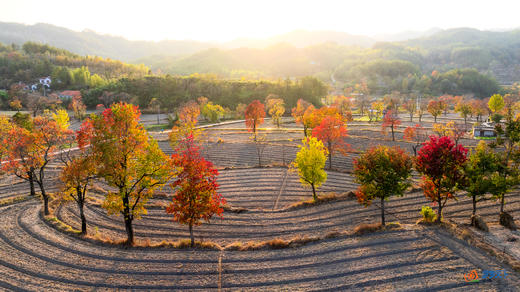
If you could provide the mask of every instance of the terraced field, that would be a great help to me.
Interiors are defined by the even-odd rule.
[[[240,251],[231,248],[219,249],[125,248],[83,239],[59,231],[42,219],[40,202],[36,199],[0,206],[0,287],[6,290],[23,291],[104,290],[211,290],[362,291],[366,290],[387,291],[518,291],[520,275],[482,251],[454,238],[441,228],[415,225],[421,205],[429,204],[420,191],[413,191],[400,198],[393,198],[386,205],[388,221],[400,221],[403,228],[357,236],[350,232],[358,224],[379,221],[380,209],[376,202],[367,208],[360,206],[355,199],[346,197],[342,199],[304,208],[286,208],[292,204],[311,197],[311,192],[301,186],[296,174],[281,166],[284,157],[289,162],[294,158],[297,142],[288,140],[302,133],[290,133],[272,140],[287,140],[283,150],[279,141],[274,141],[266,149],[265,164],[281,165],[255,169],[257,162],[256,154],[245,133],[236,133],[224,143],[211,143],[205,155],[220,168],[219,183],[221,192],[232,207],[242,208],[242,212],[225,211],[222,219],[218,218],[195,228],[196,240],[215,242],[223,248],[239,241],[243,244],[281,239],[316,237],[322,238],[297,247]],[[136,239],[140,242],[158,242],[189,237],[187,227],[175,224],[163,209],[171,199],[172,190],[165,186],[160,195],[148,202],[148,213],[135,222]],[[121,217],[107,215],[99,205],[107,186],[98,181],[86,211],[90,235],[100,234],[110,238],[123,238],[125,233]],[[351,174],[353,155],[334,158],[334,171],[328,171],[328,180],[319,191],[343,193],[356,188]],[[468,221],[472,203],[462,195],[459,201],[449,203],[443,216],[462,222]],[[0,184],[0,199],[28,193],[28,183],[4,177]],[[505,279],[484,280],[474,283],[465,282],[463,274],[473,270],[506,270],[508,274]],[[65,204],[56,209],[55,217],[75,228],[79,228],[77,206]],[[496,222],[497,206],[494,201],[480,202],[479,212],[487,222]],[[515,217],[520,217],[520,192],[508,193],[506,209]],[[392,143],[375,139],[367,132],[359,131],[369,138],[347,141],[363,148],[368,143]],[[59,186],[54,178],[57,173],[49,173],[49,188],[56,191]],[[172,152],[167,142],[160,142],[166,152]],[[223,131],[213,131],[216,140]]]
[[[519,278],[515,273],[510,271],[506,279],[468,283],[463,280],[463,274],[475,268],[495,270],[504,268],[482,253],[434,228],[427,229],[413,225],[397,230],[363,236],[349,236],[324,240],[297,248],[276,250],[240,251],[154,249],[136,248],[128,249],[94,244],[65,235],[46,225],[38,215],[39,206],[35,201],[1,207],[0,251],[4,256],[0,258],[0,287],[9,290],[51,291],[70,290],[112,290],[116,289],[153,290],[348,290],[354,291],[367,289],[412,291],[459,290],[515,291]]]

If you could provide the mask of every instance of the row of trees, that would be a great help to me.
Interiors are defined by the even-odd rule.
[[[466,131],[463,127],[459,129],[455,123],[451,122],[446,125],[435,125],[434,131],[437,135],[428,137],[427,132],[419,125],[406,128],[404,132],[404,139],[413,142],[413,150],[416,157],[411,157],[398,147],[379,146],[371,148],[360,156],[355,162],[355,171],[356,181],[361,184],[357,194],[360,203],[368,205],[375,199],[381,199],[382,221],[384,225],[384,202],[391,196],[402,196],[411,183],[409,179],[413,168],[423,175],[421,186],[426,196],[438,206],[437,221],[441,220],[442,210],[449,199],[455,198],[456,191],[463,190],[472,198],[473,206],[472,215],[476,214],[477,202],[492,198],[500,201],[500,220],[504,225],[510,215],[504,212],[505,194],[520,182],[519,172],[520,160],[520,117],[514,117],[515,111],[504,109],[504,98],[498,94],[489,98],[488,107],[494,113],[504,112],[505,122],[496,124],[497,140],[488,144],[482,141],[475,150],[468,154],[468,150],[457,142]],[[314,135],[316,128],[312,136],[303,140],[294,163],[298,170],[302,183],[310,186],[316,199],[316,189],[327,179],[324,169],[326,158],[332,148],[326,147],[328,139],[323,139],[321,135]],[[389,109],[383,119],[382,128],[393,128],[401,122],[394,111]],[[305,103],[302,99],[293,110],[296,120],[306,126],[304,122]],[[331,137],[343,124],[325,129],[321,127],[320,131]],[[338,110],[340,102],[336,102],[334,106],[325,108]],[[316,110],[311,108],[307,115],[308,120]],[[332,118],[334,114],[327,116],[325,120]],[[443,102],[441,98],[432,102]],[[457,107],[460,107],[463,101],[459,101]],[[444,108],[440,108],[439,114],[443,112]],[[485,196],[491,193],[491,197]]]
[[[87,230],[83,209],[91,183],[96,178],[104,180],[108,185],[118,190],[114,192],[108,192],[102,205],[109,213],[123,216],[127,237],[126,244],[134,244],[133,221],[145,213],[147,203],[156,190],[164,186],[172,179],[171,187],[174,193],[172,202],[166,211],[173,215],[175,221],[189,226],[192,247],[194,243],[193,226],[200,224],[202,220],[208,221],[213,214],[222,215],[222,205],[225,201],[217,191],[216,177],[218,173],[211,163],[205,160],[200,154],[200,150],[194,138],[195,133],[188,130],[179,136],[172,157],[166,156],[160,149],[157,143],[139,123],[140,112],[136,106],[122,103],[117,103],[106,109],[99,115],[93,115],[84,121],[79,130],[75,134],[68,129],[68,114],[62,110],[52,115],[37,117],[27,125],[21,125],[4,117],[0,119],[2,146],[0,150],[3,163],[3,170],[28,181],[31,187],[31,195],[35,195],[34,182],[39,185],[44,204],[43,209],[45,216],[49,214],[49,196],[45,189],[45,172],[50,161],[60,161],[65,165],[60,177],[64,187],[60,193],[61,198],[75,201],[79,209],[83,235]],[[181,116],[180,121],[184,123],[190,123],[189,116]],[[78,145],[77,149],[71,148],[74,143]]]
[[[153,97],[160,102],[160,107],[172,112],[183,104],[202,96],[206,97],[214,104],[233,109],[240,104],[247,104],[256,99],[263,99],[273,93],[273,97],[282,99],[286,106],[294,107],[299,97],[316,104],[320,104],[320,99],[327,95],[328,88],[324,83],[313,77],[305,77],[294,80],[289,79],[276,81],[260,80],[249,81],[245,80],[230,80],[218,79],[212,76],[194,74],[190,76],[148,76],[140,78],[122,78],[83,92],[83,101],[88,107],[92,108],[101,103],[106,107],[115,102],[123,101],[139,105],[142,109],[148,107]]]

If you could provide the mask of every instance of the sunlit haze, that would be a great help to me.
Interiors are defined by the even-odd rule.
[[[0,12],[0,21],[30,24],[39,23],[48,23],[78,31],[90,29],[100,33],[121,36],[134,40],[187,39],[209,41],[226,41],[241,37],[252,38],[264,38],[298,29],[313,30],[330,30],[347,32],[353,34],[371,35],[400,32],[410,30],[426,30],[434,27],[439,28],[470,27],[481,29],[511,29],[519,26],[518,15],[520,2],[512,1],[491,1],[455,1],[451,0],[423,1],[412,0],[382,1],[371,0],[363,1],[282,1],[278,0],[248,1],[239,0],[209,1],[198,0],[194,1],[106,1],[95,0],[80,2],[59,0],[49,1],[19,0],[15,1],[4,0]]]

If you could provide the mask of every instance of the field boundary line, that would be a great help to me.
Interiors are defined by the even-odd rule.
[[[283,179],[281,187],[274,205],[272,209],[274,211],[276,208],[278,204],[280,198],[285,188],[288,175],[289,171],[289,169],[287,168]]]

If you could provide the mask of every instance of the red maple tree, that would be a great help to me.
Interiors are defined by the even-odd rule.
[[[321,121],[319,125],[313,129],[312,136],[322,141],[327,148],[329,157],[329,169],[332,169],[332,156],[334,152],[339,152],[345,155],[350,146],[350,145],[345,142],[344,139],[347,135],[347,129],[342,119],[337,116],[325,116]]]
[[[467,150],[461,145],[456,146],[450,137],[442,136],[444,137],[430,136],[430,140],[424,143],[418,154],[416,161],[416,168],[419,173],[423,174],[422,181],[422,186],[426,197],[438,205],[437,220],[435,221],[440,222],[442,217],[442,209],[450,198],[454,198],[454,193],[464,185],[464,165],[467,159]]]
[[[201,155],[198,147],[195,143],[191,135],[179,142],[182,144],[172,156],[173,165],[183,170],[176,176],[178,177],[171,185],[172,189],[176,189],[172,202],[165,211],[174,216],[174,220],[182,224],[187,224],[189,228],[192,248],[194,245],[193,225],[199,225],[204,221],[208,222],[214,214],[222,216],[223,210],[221,206],[225,203],[225,199],[217,192],[218,186],[217,181],[218,172],[210,161],[205,160]]]

